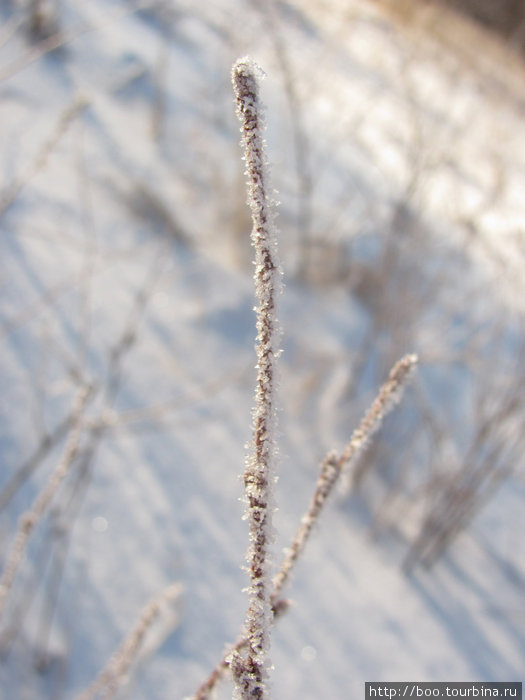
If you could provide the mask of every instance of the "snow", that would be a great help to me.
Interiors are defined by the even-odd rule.
[[[341,451],[395,361],[408,351],[420,355],[418,375],[366,454],[362,487],[331,499],[284,593],[293,603],[273,629],[271,687],[275,698],[360,698],[366,681],[520,680],[525,652],[523,418],[519,399],[522,394],[523,201],[525,151],[520,138],[524,96],[522,65],[469,27],[467,47],[448,15],[418,31],[382,11],[380,3],[297,1],[276,5],[279,31],[301,110],[309,171],[312,177],[310,216],[305,231],[296,230],[300,200],[286,81],[260,7],[235,0],[196,4],[180,0],[141,8],[129,2],[59,2],[59,27],[69,39],[58,53],[35,52],[25,33],[23,4],[3,3],[0,60],[0,184],[11,199],[0,221],[0,491],[70,413],[80,383],[93,384],[79,459],[53,501],[48,519],[34,530],[4,625],[0,630],[0,698],[74,699],[100,673],[136,622],[143,607],[174,582],[184,591],[156,627],[120,698],[182,698],[191,695],[241,631],[246,607],[244,560],[249,529],[243,518],[241,475],[250,433],[256,358],[249,220],[230,72],[233,62],[247,53],[263,67],[269,161],[280,204],[277,223],[285,284],[279,300],[283,350],[277,394],[280,433],[272,573],[276,572],[313,494],[321,462],[330,449]],[[429,498],[428,483],[441,483],[472,454],[514,469],[436,565],[403,573],[401,565]],[[57,467],[65,437],[53,444],[0,515],[3,567],[18,521]],[[233,687],[225,680],[216,697],[230,698]]]

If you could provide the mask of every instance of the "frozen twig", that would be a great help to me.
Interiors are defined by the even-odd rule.
[[[305,544],[316,521],[341,472],[342,464],[335,452],[330,452],[323,461],[313,497],[309,507],[303,518],[290,547],[287,552],[280,570],[274,580],[274,586],[272,594],[272,601],[277,601],[282,592],[283,588],[289,577],[293,567],[304,548]]]
[[[383,419],[400,400],[407,382],[417,365],[418,357],[414,354],[407,354],[395,364],[389,374],[388,380],[384,383],[375,399],[348,443],[339,459],[342,465],[352,465],[369,443],[372,437],[380,426]]]
[[[78,452],[80,437],[83,428],[82,417],[84,408],[89,396],[89,388],[81,388],[75,400],[71,429],[62,458],[43,489],[37,496],[30,510],[24,513],[20,519],[18,531],[15,535],[11,549],[0,580],[0,619],[4,612],[7,599],[27,547],[27,542],[33,530],[43,516],[69,469]]]
[[[180,584],[176,583],[169,586],[159,595],[149,601],[140,614],[138,621],[104,668],[90,686],[77,696],[76,700],[90,700],[99,695],[108,700],[114,696],[127,679],[129,670],[142,644],[146,634],[165,607],[180,597],[183,588]]]
[[[287,602],[281,598],[282,591],[289,578],[295,564],[302,552],[316,522],[342,472],[354,466],[357,460],[369,443],[371,438],[381,425],[383,419],[400,399],[403,391],[418,362],[417,355],[405,355],[392,369],[387,380],[380,389],[376,398],[366,413],[343,451],[339,456],[334,452],[330,452],[323,461],[313,497],[308,509],[303,518],[278,574],[273,581],[273,588],[270,598],[275,620],[287,609]],[[231,661],[242,649],[246,648],[248,641],[246,637],[241,637],[236,643],[224,656],[206,680],[189,700],[207,700],[211,693],[230,665]]]
[[[63,440],[70,430],[75,417],[72,411],[54,428],[52,432],[45,435],[36,449],[33,453],[20,468],[15,471],[0,492],[0,512],[4,509],[24,483],[29,479],[38,466],[56,445]]]
[[[252,241],[255,251],[255,287],[257,299],[257,376],[253,417],[253,442],[251,452],[247,460],[244,481],[250,532],[250,543],[248,558],[251,583],[249,591],[249,607],[244,628],[248,640],[246,656],[241,656],[239,650],[234,651],[231,666],[238,694],[242,700],[268,697],[266,685],[268,662],[269,636],[272,620],[272,613],[270,597],[271,583],[268,568],[268,550],[272,535],[272,509],[273,465],[275,453],[274,435],[275,413],[274,399],[275,383],[275,365],[278,354],[278,333],[275,309],[276,297],[280,284],[280,270],[278,265],[272,207],[268,194],[268,170],[262,135],[263,127],[256,74],[262,71],[249,59],[243,58],[233,66],[232,77],[244,147],[250,206],[252,213]]]
[[[388,379],[383,385],[340,456],[331,451],[323,461],[313,497],[307,512],[303,518],[278,574],[274,580],[274,589],[272,595],[272,602],[276,602],[280,596],[283,588],[296,562],[303,550],[307,540],[326,502],[343,470],[351,469],[370,442],[372,437],[381,425],[383,419],[400,399],[405,386],[418,361],[416,355],[406,355],[394,365],[390,373]]]
[[[27,184],[45,165],[51,153],[54,151],[62,137],[77,116],[88,106],[89,102],[85,96],[77,95],[60,115],[53,132],[51,136],[42,146],[35,159],[23,174],[14,180],[0,195],[0,217],[5,213],[17,198],[22,190]]]

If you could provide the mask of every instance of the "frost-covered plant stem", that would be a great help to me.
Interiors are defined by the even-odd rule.
[[[406,355],[393,366],[387,380],[383,385],[341,454],[330,452],[323,461],[313,497],[288,550],[280,570],[273,582],[273,588],[270,598],[276,620],[287,607],[287,602],[281,598],[283,589],[289,578],[295,564],[303,551],[307,541],[329,497],[343,472],[352,468],[364,451],[385,417],[401,398],[404,389],[418,362],[417,355]],[[246,637],[241,637],[230,651],[226,653],[206,680],[189,700],[208,700],[211,693],[230,665],[230,660],[246,648],[248,641]]]
[[[280,283],[280,270],[277,260],[275,234],[270,200],[268,196],[268,171],[262,135],[263,127],[256,75],[261,70],[249,59],[243,58],[233,66],[232,77],[244,147],[249,198],[252,215],[252,241],[255,251],[255,287],[257,299],[257,374],[253,420],[253,444],[247,460],[244,479],[250,534],[248,557],[250,578],[249,605],[245,626],[245,631],[248,643],[246,656],[242,656],[238,650],[234,651],[231,666],[238,695],[244,700],[269,697],[266,686],[270,629],[272,623],[271,582],[268,570],[268,549],[272,538],[273,480],[275,407],[274,402],[275,380],[275,365],[278,353],[277,340],[276,297]]]
[[[369,444],[372,437],[379,428],[383,419],[401,398],[404,388],[418,361],[417,355],[405,356],[395,364],[389,374],[388,380],[381,387],[375,399],[363,417],[340,456],[331,451],[323,461],[313,497],[309,507],[303,518],[284,560],[280,570],[274,580],[274,586],[271,598],[272,604],[277,605],[283,589],[297,560],[305,547],[306,542],[324,506],[343,470],[348,472]]]

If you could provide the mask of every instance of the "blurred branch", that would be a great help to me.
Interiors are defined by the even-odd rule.
[[[132,629],[119,648],[99,675],[87,689],[77,696],[75,700],[89,700],[103,694],[104,700],[109,700],[115,696],[119,689],[128,680],[128,671],[133,663],[147,633],[166,605],[174,602],[181,596],[182,588],[181,584],[176,583],[167,587],[162,593],[151,600],[143,609],[136,624]]]
[[[80,436],[82,431],[82,417],[90,390],[83,387],[78,393],[72,413],[72,426],[62,458],[44,488],[37,496],[30,509],[21,517],[18,530],[14,538],[0,581],[0,619],[3,614],[8,596],[26,550],[27,542],[32,532],[43,516],[70,468],[78,452]]]
[[[89,100],[83,96],[76,96],[61,114],[56,123],[55,127],[51,136],[42,146],[35,159],[26,170],[26,172],[17,178],[9,185],[4,189],[0,196],[0,218],[4,215],[17,198],[22,190],[28,183],[45,165],[50,155],[55,149],[63,136],[77,115],[88,106]]]

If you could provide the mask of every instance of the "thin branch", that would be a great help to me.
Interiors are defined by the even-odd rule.
[[[104,693],[103,697],[108,700],[114,696],[122,685],[126,682],[128,672],[137,655],[146,634],[167,604],[171,603],[180,597],[183,588],[180,584],[176,583],[167,587],[164,591],[149,602],[142,611],[137,622],[104,668],[87,689],[77,696],[76,700],[89,700]]]
[[[10,478],[0,493],[0,512],[6,507],[13,497],[21,487],[31,476],[38,466],[55,446],[65,437],[70,430],[74,417],[73,412],[68,415],[54,428],[52,432],[45,435],[36,449],[33,453],[24,463]]]
[[[18,177],[4,189],[0,196],[0,216],[4,215],[18,197],[20,193],[27,184],[39,171],[43,169],[50,155],[55,149],[63,136],[76,117],[88,106],[89,100],[85,97],[80,95],[75,97],[60,115],[51,136],[42,146],[36,157],[24,173]]]
[[[70,467],[78,452],[80,437],[82,430],[82,414],[89,395],[89,389],[82,388],[76,397],[71,431],[61,460],[42,491],[38,494],[30,510],[24,513],[20,519],[18,531],[15,535],[9,556],[0,580],[0,619],[4,612],[7,599],[27,547],[28,540],[33,530],[45,513],[56,492],[67,474]]]
[[[275,365],[279,352],[276,313],[276,297],[280,284],[280,271],[278,262],[271,204],[268,194],[268,178],[267,163],[262,135],[263,123],[256,75],[262,71],[249,59],[243,58],[234,65],[232,75],[237,104],[237,113],[241,123],[253,227],[251,240],[255,250],[255,288],[258,301],[257,314],[257,374],[253,420],[253,442],[252,451],[247,460],[244,480],[250,533],[250,544],[248,556],[251,585],[249,591],[249,607],[245,623],[248,640],[248,652],[245,659],[237,652],[232,663],[232,670],[239,697],[245,700],[252,698],[262,699],[268,696],[265,684],[268,673],[269,638],[272,619],[270,595],[271,586],[268,568],[268,550],[272,535],[271,521],[272,511],[273,464],[275,456],[274,432],[275,416],[274,398],[275,386]]]
[[[277,602],[296,562],[303,550],[324,506],[343,470],[350,470],[370,443],[372,437],[379,428],[384,418],[399,401],[407,381],[416,366],[417,360],[416,355],[406,355],[392,368],[388,379],[384,384],[342,453],[339,458],[335,452],[330,452],[322,463],[313,498],[289,549],[279,572],[274,580],[274,589],[272,595],[272,603]]]

